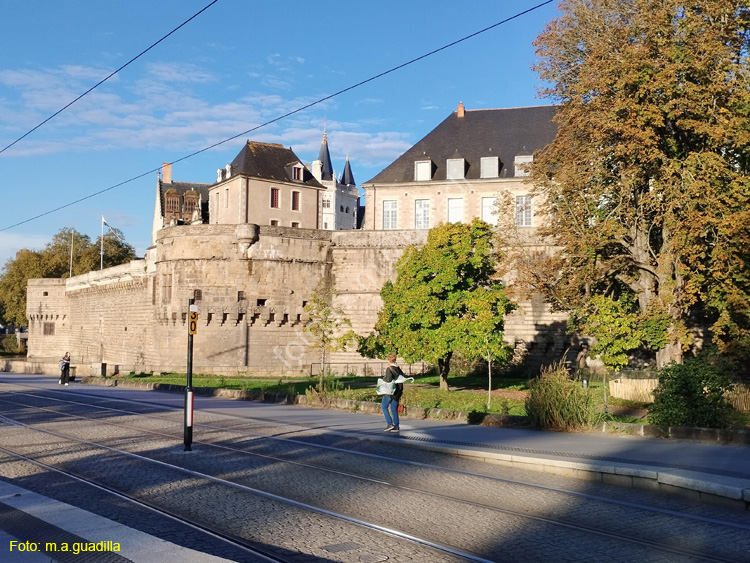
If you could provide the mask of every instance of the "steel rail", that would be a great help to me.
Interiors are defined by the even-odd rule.
[[[358,475],[300,462],[266,454],[261,454],[210,442],[202,441],[202,443],[208,446],[263,458],[345,476],[398,488],[404,491],[430,496],[498,512],[504,514],[588,533],[592,533],[607,538],[613,538],[618,540],[659,550],[665,552],[687,556],[704,558],[704,560],[725,562],[734,560],[709,555],[690,549],[665,545],[657,541],[640,538],[636,538],[612,531],[601,530],[587,525],[577,524],[554,518],[536,515],[525,512],[507,508],[503,508],[473,501],[466,500],[447,495],[401,485]],[[121,423],[114,423],[75,414],[63,413],[53,409],[33,405],[21,404],[28,407],[45,410],[59,415],[86,420],[93,420],[120,428],[128,428],[135,431],[163,437],[176,439],[180,437],[175,434],[140,428]],[[729,526],[745,530],[750,530],[750,526],[721,520],[698,517],[697,519],[705,523],[723,526]],[[139,415],[139,413],[84,403],[73,401],[68,401],[56,399],[52,400],[70,404],[76,404],[91,408],[109,410],[131,414]],[[675,511],[648,507],[648,509],[681,518],[691,517]],[[634,503],[617,501],[618,504],[623,504],[629,507],[638,508]],[[65,435],[61,435],[69,439],[88,443],[87,441]],[[337,513],[330,513],[324,509],[312,507],[329,515],[337,515]],[[546,487],[538,487],[546,490],[557,491],[564,493],[568,492]],[[262,493],[270,495],[277,499],[282,498],[262,490]],[[95,442],[89,442],[104,448],[111,448]],[[438,466],[426,466],[432,469],[446,469]],[[149,458],[144,458],[160,464],[165,463]],[[373,456],[382,459],[394,459],[380,456]],[[220,430],[227,431],[227,429],[220,427],[213,427]],[[142,457],[125,451],[124,453],[138,457]],[[234,429],[228,431],[245,434]],[[160,420],[165,420],[163,417],[151,417]],[[486,476],[471,474],[477,477],[486,478]],[[220,479],[221,482],[229,483],[233,482]],[[56,435],[56,433],[40,430]],[[33,398],[40,398],[32,394]],[[113,449],[121,453],[122,450]],[[294,503],[299,502],[287,499]],[[34,427],[20,423],[25,426]],[[514,484],[518,482],[509,481]],[[235,484],[240,487],[244,485]]]
[[[263,435],[242,429],[230,428],[204,423],[197,423],[195,426],[235,433],[244,436],[252,436],[271,441],[280,441],[315,448],[328,450],[416,467],[442,471],[541,490],[599,502],[661,514],[678,518],[750,531],[750,524],[746,524],[704,516],[691,514],[669,509],[625,500],[608,498],[593,494],[546,486],[528,482],[492,476],[446,467],[364,452],[360,452],[339,447],[313,443],[303,440],[284,437]],[[30,397],[78,405],[131,415],[137,415],[164,421],[169,419],[151,414],[147,414],[88,403],[29,394]],[[301,465],[381,483],[385,482],[348,473],[340,472],[323,467],[294,461],[242,450],[237,450],[247,454],[261,457],[266,456],[278,461]],[[222,416],[244,422],[256,420],[271,427],[267,419],[253,418],[221,413]],[[93,395],[108,402],[116,402],[135,403],[141,405],[152,405],[153,403],[139,401],[131,399],[114,399]],[[311,429],[298,425],[293,425],[280,421],[273,421],[273,426],[281,426],[306,430]],[[163,406],[178,411],[182,408]],[[429,495],[430,491],[419,491]],[[138,428],[145,432],[155,432]],[[212,444],[216,447],[229,447]]]
[[[362,527],[384,533],[394,537],[414,543],[478,563],[494,563],[494,562],[476,555],[411,535],[388,527],[375,524],[298,501],[201,472],[189,469],[151,458],[95,442],[74,437],[57,432],[37,428],[33,426],[10,418],[5,415],[0,415],[0,421],[5,419],[13,421],[14,425],[23,427],[33,431],[42,433],[115,453],[183,473],[195,478],[202,479],[268,499],[290,505]],[[7,450],[3,446],[0,450]]]
[[[141,508],[145,509],[215,538],[271,563],[290,563],[290,560],[265,552],[245,540],[190,520],[175,513],[156,506],[108,486],[90,479],[82,477],[70,472],[0,446],[0,452],[12,457],[18,458],[24,461],[49,471],[61,474],[80,483],[88,485]],[[0,419],[5,419],[5,416],[0,415]]]

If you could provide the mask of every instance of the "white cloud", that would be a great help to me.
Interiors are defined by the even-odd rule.
[[[191,64],[181,63],[151,63],[147,65],[148,74],[152,77],[161,82],[178,82],[201,83],[212,82],[216,80],[215,76],[211,73]]]
[[[133,148],[185,151],[197,150],[236,135],[314,102],[326,93],[310,97],[294,97],[243,90],[243,96],[220,103],[213,103],[199,91],[203,84],[216,80],[213,75],[194,65],[170,64],[150,64],[146,76],[115,92],[102,88],[92,92],[46,125],[42,135],[33,135],[6,152],[1,157],[20,157],[74,151],[78,152]],[[317,156],[323,129],[327,126],[332,153],[341,158],[348,154],[362,162],[381,164],[390,162],[411,145],[405,135],[394,132],[367,133],[365,129],[381,128],[382,121],[363,118],[355,122],[324,120],[321,114],[336,114],[339,101],[327,100],[314,106],[314,111],[308,110],[246,135],[251,138],[292,146],[301,157]],[[50,71],[22,70],[0,72],[0,82],[17,95],[0,99],[0,107],[7,110],[0,119],[0,130],[6,130],[5,136],[10,138],[13,130],[24,132],[23,127],[36,125],[49,109],[60,109],[60,100],[77,95],[75,88],[79,81],[102,74],[101,68],[68,66]],[[269,57],[269,63],[278,66],[292,59],[296,65],[305,62],[299,57],[283,57],[277,54]],[[380,104],[383,100],[363,97],[357,104]],[[282,78],[273,85],[280,88],[286,84]],[[194,92],[186,88],[186,83],[199,90]]]
[[[283,80],[273,76],[265,76],[261,81],[261,85],[269,88],[278,89],[289,89],[291,85],[288,81]]]

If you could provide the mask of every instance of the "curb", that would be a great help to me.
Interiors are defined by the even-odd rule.
[[[750,510],[750,480],[664,467],[645,468],[635,464],[622,464],[615,466],[596,462],[592,463],[560,460],[490,452],[469,446],[449,447],[409,441],[407,447],[458,456],[518,469],[537,471],[628,488],[635,488],[674,494],[699,502],[723,506],[735,509]],[[364,439],[404,444],[404,438],[392,438],[363,436]]]

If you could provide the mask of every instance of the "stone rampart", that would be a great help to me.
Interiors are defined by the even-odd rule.
[[[30,361],[50,360],[69,350],[76,365],[89,366],[97,374],[104,363],[108,372],[185,371],[187,356],[187,320],[189,299],[194,299],[199,309],[198,333],[194,338],[194,373],[293,375],[309,373],[310,364],[321,361],[311,339],[302,331],[307,319],[304,307],[321,279],[331,278],[336,293],[335,304],[342,308],[358,335],[371,332],[381,305],[379,293],[384,281],[395,278],[395,265],[406,247],[425,243],[427,231],[323,231],[243,224],[178,226],[161,229],[146,259],[65,280],[30,280],[28,301]],[[560,354],[563,324],[541,300],[521,304],[520,312],[509,318],[505,336],[512,344],[521,341],[531,356]],[[352,350],[334,354],[329,361],[353,364],[366,361]]]

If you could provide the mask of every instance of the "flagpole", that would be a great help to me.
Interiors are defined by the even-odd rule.
[[[104,252],[103,243],[103,235],[104,219],[102,214],[101,221],[101,227],[100,246],[101,244],[100,253],[100,271],[103,270],[103,256]]]
[[[70,259],[70,264],[69,277],[72,277],[73,254],[73,231],[71,230]]]

